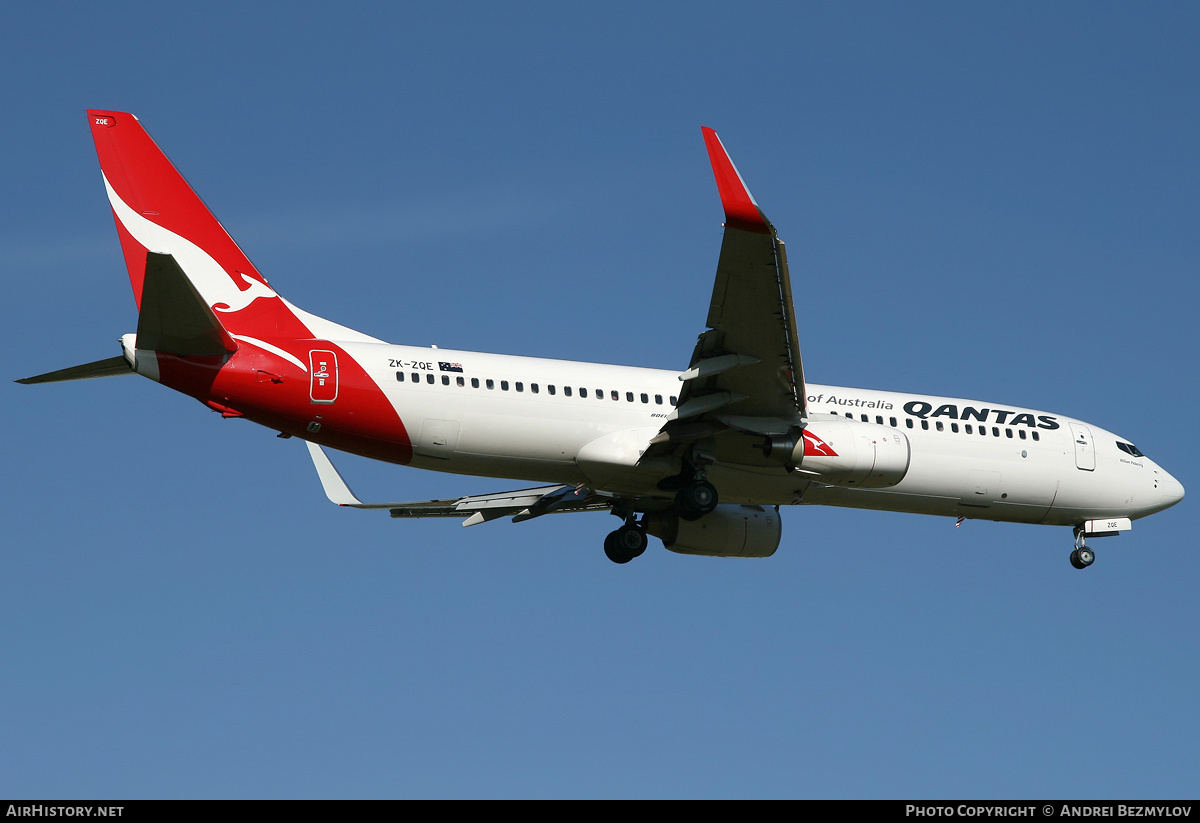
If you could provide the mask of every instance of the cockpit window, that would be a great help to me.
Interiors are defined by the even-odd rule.
[[[1143,453],[1135,446],[1131,444],[1119,441],[1117,441],[1116,445],[1121,450],[1129,454],[1134,457],[1144,457]]]

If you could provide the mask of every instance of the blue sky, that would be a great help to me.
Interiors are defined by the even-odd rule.
[[[1077,416],[1127,437],[1181,480],[1192,496],[1118,538],[1096,541],[1097,564],[1082,574],[1069,566],[1070,530],[819,508],[787,510],[777,556],[756,562],[676,556],[654,544],[640,560],[618,568],[600,550],[614,519],[587,514],[461,529],[455,521],[400,522],[327,504],[302,446],[135,377],[30,388],[2,381],[6,445],[0,612],[0,797],[1195,797],[1198,772],[1196,544],[1186,530],[1200,486],[1195,428],[1200,16],[1193,4],[513,4],[208,4],[190,11],[156,4],[41,4],[7,9],[0,45],[7,83],[0,248],[11,379],[113,355],[137,319],[83,111],[91,107],[134,111],[277,290],[301,307],[393,342],[683,369],[707,313],[722,216],[698,127],[714,126],[789,249],[807,377],[815,382],[981,398]],[[511,482],[428,474],[342,456],[338,466],[364,498],[409,499],[509,489]]]

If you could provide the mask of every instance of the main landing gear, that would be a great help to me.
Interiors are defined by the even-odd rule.
[[[673,505],[674,514],[681,520],[694,521],[715,510],[718,504],[718,494],[716,488],[706,480],[704,465],[688,460],[682,473],[661,481],[658,488],[665,492],[676,489]],[[644,517],[641,523],[637,521],[631,500],[620,500],[613,505],[612,514],[624,519],[624,525],[607,535],[604,541],[604,553],[614,563],[625,564],[644,553],[648,543],[648,537]]]
[[[607,535],[604,541],[604,550],[607,557],[613,562],[619,564],[627,563],[644,553],[648,543],[648,537],[644,528],[631,519],[621,527]]]
[[[717,507],[718,501],[717,491],[713,485],[701,477],[686,484],[677,492],[674,503],[675,510],[679,517],[688,521],[694,521],[711,512]]]
[[[1077,569],[1084,569],[1091,565],[1095,559],[1094,553],[1090,548],[1086,547],[1084,535],[1082,527],[1077,526],[1075,529],[1075,548],[1070,555],[1070,561],[1073,567]]]

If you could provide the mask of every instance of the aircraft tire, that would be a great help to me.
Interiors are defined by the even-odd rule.
[[[700,481],[685,485],[677,494],[675,500],[675,511],[683,520],[694,521],[714,510],[718,503],[718,493],[714,486],[706,481]]]
[[[616,531],[612,532],[607,535],[604,541],[604,551],[609,560],[618,564],[624,564],[629,562],[636,556],[623,546],[620,537],[621,528]]]
[[[628,524],[615,531],[617,544],[634,558],[642,555],[646,550],[648,543],[648,538],[644,529],[636,525]]]

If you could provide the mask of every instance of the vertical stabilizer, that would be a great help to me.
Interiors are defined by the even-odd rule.
[[[350,331],[293,308],[278,296],[131,113],[88,110],[88,119],[138,307],[142,311],[147,289],[147,265],[168,255],[222,328],[221,334],[247,335],[259,338],[301,338],[324,337],[332,330]]]

